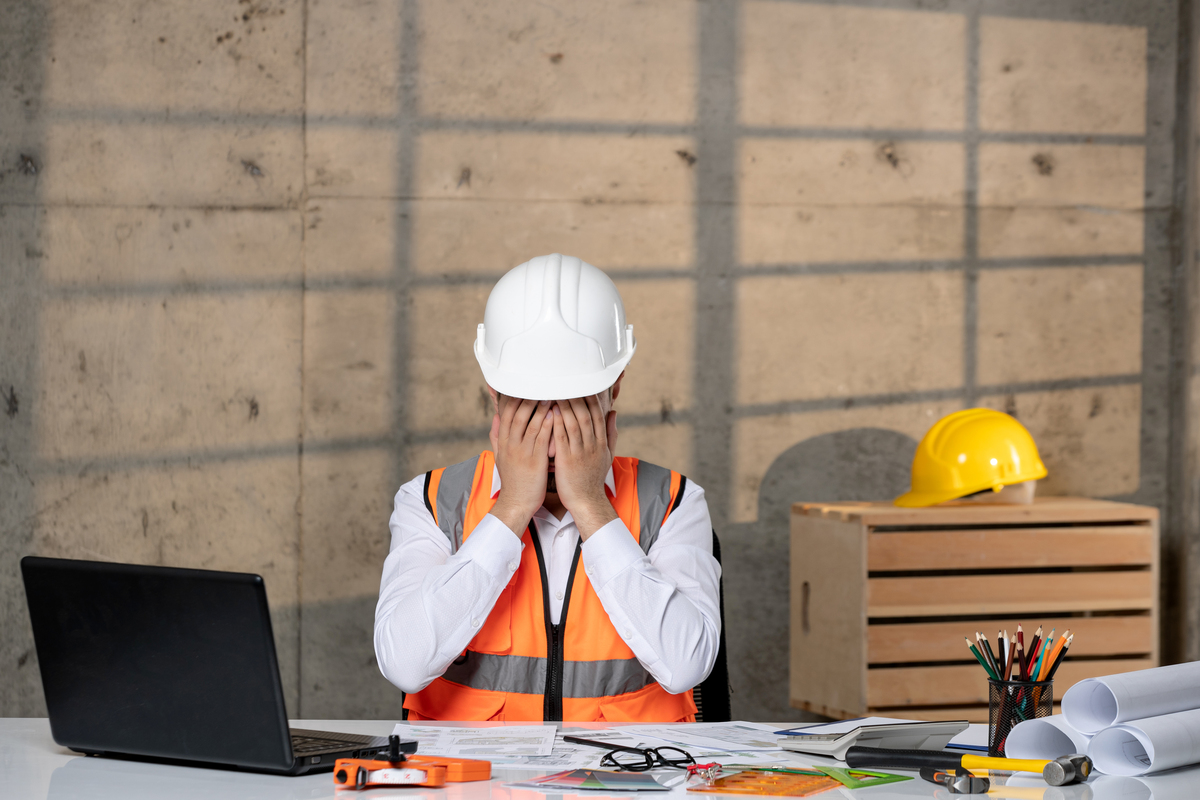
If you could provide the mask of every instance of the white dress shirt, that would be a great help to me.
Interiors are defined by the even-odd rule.
[[[424,474],[400,487],[389,523],[392,535],[391,549],[384,565],[374,631],[376,659],[385,678],[406,692],[418,692],[443,673],[474,637],[520,563],[524,543],[504,523],[489,513],[452,556],[448,538],[438,527],[424,503]],[[688,480],[680,505],[670,514],[647,556],[619,518],[607,524],[583,542],[580,567],[585,571],[613,625],[642,664],[668,693],[690,690],[708,676],[716,659],[720,629],[718,584],[721,568],[711,554],[712,528],[703,490]],[[546,564],[552,622],[559,623],[571,563],[580,534],[569,510],[560,521],[543,507],[533,516]],[[493,470],[493,498],[501,491],[499,473]],[[611,468],[605,482],[611,492],[615,484]]]

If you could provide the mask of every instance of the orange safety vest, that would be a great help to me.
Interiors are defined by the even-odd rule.
[[[463,654],[441,676],[419,692],[408,694],[404,704],[410,719],[622,721],[667,722],[694,721],[696,710],[691,691],[675,695],[667,693],[644,668],[613,626],[584,570],[578,570],[582,543],[575,550],[559,625],[551,625],[545,562],[533,520],[522,536],[524,544],[520,565]],[[455,553],[492,507],[493,453],[486,451],[467,461],[425,474],[425,504]],[[610,496],[612,506],[647,554],[661,527],[682,499],[686,478],[676,472],[633,458],[617,457],[612,464],[616,492]]]

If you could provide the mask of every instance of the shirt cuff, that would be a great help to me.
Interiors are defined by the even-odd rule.
[[[646,557],[640,546],[622,520],[618,518],[613,520],[592,534],[582,545],[585,571],[593,585],[598,588],[604,585],[618,574]]]
[[[513,534],[511,530],[495,516],[488,514],[479,523],[452,557],[470,561],[482,569],[499,582],[507,583],[520,565],[524,542]]]

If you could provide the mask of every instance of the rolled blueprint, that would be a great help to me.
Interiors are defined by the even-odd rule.
[[[1062,714],[1049,717],[1022,721],[1012,729],[1005,744],[1005,755],[1010,758],[1025,759],[1052,759],[1071,754],[1086,754],[1091,736],[1081,733],[1070,726]]]
[[[1092,738],[1088,753],[1098,771],[1112,775],[1135,776],[1192,764],[1200,763],[1200,708],[1187,711],[1127,721],[1099,732]]]
[[[1200,662],[1187,663],[1083,680],[1069,689],[1062,698],[1062,712],[1070,726],[1084,733],[1094,734],[1110,726],[1127,721],[1200,708]]]

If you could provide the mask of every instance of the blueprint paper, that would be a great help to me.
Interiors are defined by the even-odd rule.
[[[1005,747],[1005,755],[1010,758],[1027,759],[1052,759],[1071,754],[1086,754],[1092,737],[1076,730],[1070,726],[1063,714],[1049,717],[1023,721],[1016,725],[1009,734]]]
[[[1128,721],[1200,708],[1200,662],[1193,662],[1097,678],[1086,679],[1071,687],[1062,698],[1062,712],[1072,727],[1084,733],[1094,734],[1109,726]]]
[[[1105,729],[1092,738],[1088,753],[1098,771],[1111,775],[1137,776],[1200,762],[1200,708],[1192,710],[1128,721]]]

